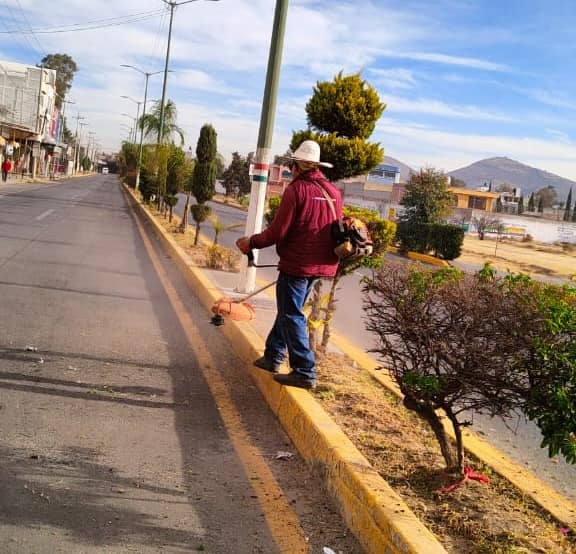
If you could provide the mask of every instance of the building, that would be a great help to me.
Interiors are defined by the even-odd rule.
[[[373,184],[384,184],[391,185],[400,183],[401,172],[399,167],[387,164],[380,164],[373,170],[368,173],[366,181]]]
[[[454,195],[456,204],[455,205],[456,210],[475,210],[489,212],[494,212],[496,208],[496,203],[499,196],[499,193],[455,187],[449,187],[448,191]]]
[[[3,146],[2,157],[11,157],[15,164],[15,171],[22,174],[29,174],[34,177],[38,172],[46,175],[53,170],[62,148],[63,118],[56,106],[56,71],[49,69],[3,61],[0,61],[0,135]]]

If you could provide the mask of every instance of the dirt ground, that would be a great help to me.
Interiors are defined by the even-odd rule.
[[[315,390],[315,396],[382,476],[404,500],[424,524],[434,532],[448,552],[456,554],[576,554],[576,544],[564,534],[565,530],[546,513],[508,482],[494,473],[480,462],[469,457],[466,463],[491,481],[487,484],[470,481],[449,493],[440,492],[441,487],[454,483],[454,477],[445,474],[443,459],[433,433],[416,415],[405,409],[400,400],[382,387],[367,371],[355,368],[351,362],[333,353],[324,358],[319,365],[321,385]]]
[[[480,240],[475,236],[465,236],[462,255],[457,260],[463,263],[482,264],[489,260],[494,267],[502,271],[521,272],[529,274],[535,277],[557,277],[567,279],[574,278],[576,274],[576,245],[568,245],[564,246],[531,242],[521,242],[517,240],[507,239],[498,241],[491,239]]]

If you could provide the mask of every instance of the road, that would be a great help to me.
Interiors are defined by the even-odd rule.
[[[361,552],[288,440],[239,361],[155,239],[132,215],[115,175],[101,175],[43,184],[11,184],[0,187],[0,410],[0,553],[80,552],[87,554],[136,552],[140,553],[205,551],[215,553],[321,552],[324,545],[341,552]],[[290,460],[277,459],[278,452],[295,454]]]
[[[541,434],[536,426],[521,416],[505,421],[480,414],[473,414],[473,428],[493,444],[520,464],[528,468],[563,495],[576,502],[576,466],[567,464],[562,458],[549,459],[545,450],[540,448]],[[367,351],[375,345],[375,339],[363,326],[362,295],[359,281],[363,275],[362,270],[353,275],[342,280],[338,294],[338,304],[334,319],[334,328],[340,334]],[[236,208],[216,202],[210,202],[213,212],[226,225],[245,223],[246,213]],[[219,243],[233,249],[236,239],[244,234],[244,227],[224,232],[219,238]],[[277,255],[272,247],[260,251],[259,264],[272,264],[277,262]],[[276,269],[258,269],[259,277],[270,281],[276,278]],[[211,226],[207,221],[203,226],[202,231],[206,236],[211,237]],[[175,211],[181,215],[184,202],[180,201]],[[399,260],[397,256],[390,255],[390,259]],[[474,269],[468,266],[461,269],[468,270]]]

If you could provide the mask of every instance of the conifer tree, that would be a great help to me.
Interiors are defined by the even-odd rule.
[[[294,132],[290,147],[293,152],[303,140],[312,139],[320,144],[323,159],[333,164],[334,168],[325,170],[326,175],[333,181],[352,176],[365,174],[379,164],[383,158],[383,150],[378,143],[367,142],[386,106],[381,102],[377,91],[357,74],[345,76],[340,72],[333,81],[317,82],[312,96],[306,106],[308,129]]]
[[[571,219],[572,197],[572,188],[570,188],[566,203],[565,208],[563,219],[565,221],[570,221]]]
[[[524,199],[523,195],[521,195],[518,202],[518,207],[517,211],[518,215],[522,214],[524,211]]]
[[[532,192],[529,198],[527,210],[529,211],[527,212],[534,212],[535,210],[535,205],[534,192]]]
[[[193,218],[196,222],[196,227],[195,246],[198,242],[201,222],[205,220],[209,214],[209,208],[204,204],[208,201],[211,200],[215,193],[215,186],[217,171],[217,133],[211,124],[205,124],[201,129],[196,150],[196,162],[192,176],[192,185],[191,189],[194,196],[199,207],[192,209]]]
[[[538,198],[538,211],[539,213],[543,213],[544,209],[544,201],[542,197],[540,195]]]

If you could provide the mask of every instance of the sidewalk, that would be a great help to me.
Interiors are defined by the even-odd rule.
[[[348,525],[369,553],[394,552],[431,554],[445,551],[435,538],[420,522],[403,501],[378,474],[310,394],[299,389],[280,387],[268,374],[251,367],[251,375],[271,408],[302,455],[312,466],[318,468],[329,491]],[[466,432],[466,445],[468,449],[532,498],[560,521],[576,529],[576,514],[574,506],[522,468],[470,432]],[[144,207],[133,201],[154,227],[157,234],[206,308],[210,309],[214,302],[222,297],[241,298],[234,290],[238,280],[237,274],[194,267],[170,236],[166,234]],[[265,338],[271,326],[276,313],[274,301],[267,291],[249,300],[257,312],[256,319],[246,323],[227,320],[221,328],[241,359],[250,367],[253,360],[261,355]],[[332,346],[348,355],[391,390],[396,389],[386,376],[373,370],[378,364],[363,351],[339,337],[333,337]]]

